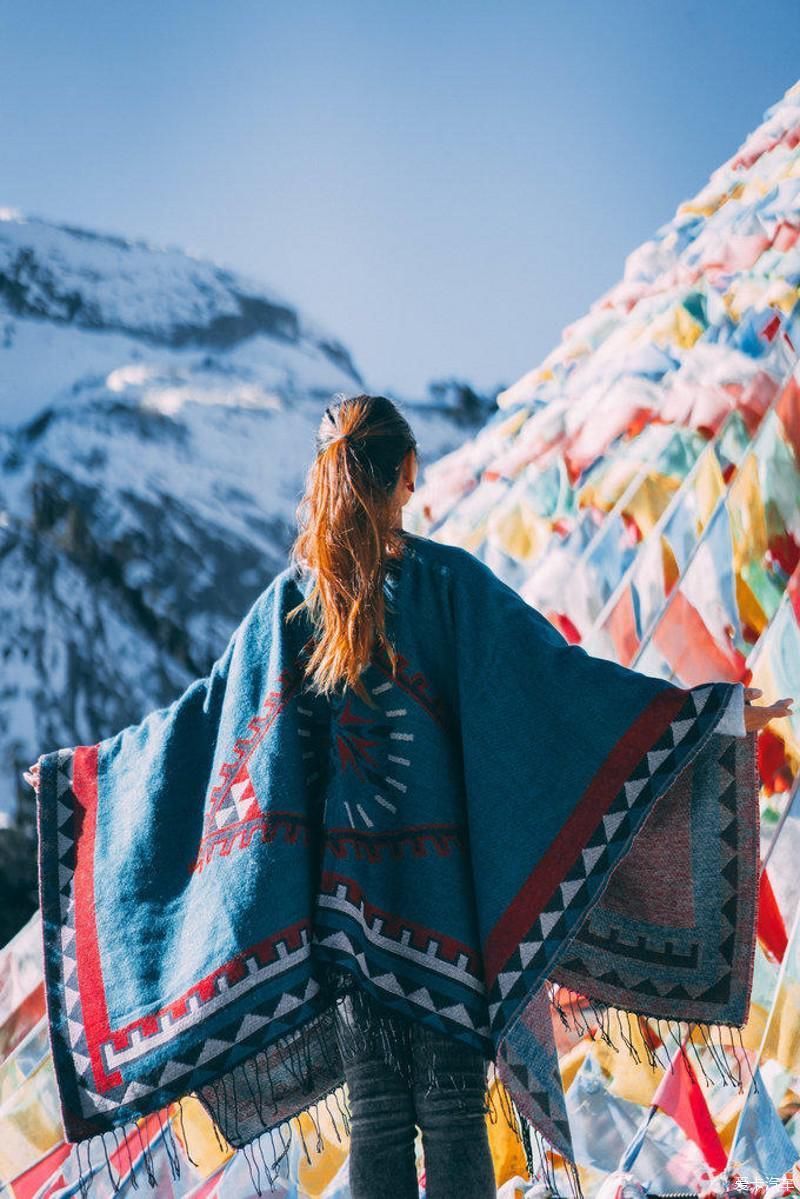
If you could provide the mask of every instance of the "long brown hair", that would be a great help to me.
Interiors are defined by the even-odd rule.
[[[376,706],[359,679],[378,644],[384,645],[394,672],[397,654],[386,635],[384,582],[387,554],[402,554],[403,542],[396,520],[395,488],[403,460],[411,448],[417,455],[417,442],[408,422],[392,401],[380,395],[359,394],[349,398],[339,393],[325,410],[316,437],[316,455],[307,473],[305,492],[297,508],[299,530],[291,549],[291,560],[314,573],[313,585],[302,603],[288,614],[290,618],[306,607],[315,627],[314,646],[303,667],[317,694],[329,694],[348,684],[369,706]]]

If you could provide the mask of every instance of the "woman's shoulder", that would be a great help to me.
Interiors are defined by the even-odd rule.
[[[299,562],[290,559],[288,563],[264,582],[263,586],[252,601],[243,623],[248,623],[258,619],[270,620],[276,606],[280,609],[288,609],[299,603],[305,598],[312,583],[312,576]]]
[[[404,530],[404,535],[414,555],[423,561],[427,562],[454,575],[492,574],[490,568],[474,554],[462,546],[413,533]]]

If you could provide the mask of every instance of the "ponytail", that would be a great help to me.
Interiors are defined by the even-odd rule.
[[[361,394],[351,397],[338,396],[338,405],[326,408],[317,436],[317,452],[307,474],[305,493],[297,509],[299,530],[291,549],[292,560],[314,573],[313,586],[303,602],[289,613],[290,618],[306,607],[316,630],[313,649],[304,667],[318,694],[329,694],[348,684],[370,707],[375,705],[359,678],[379,645],[383,645],[395,670],[397,655],[385,632],[384,580],[387,554],[402,554],[403,542],[399,531],[396,486],[404,458],[410,449],[417,453],[417,442],[406,420],[391,401],[382,396]]]

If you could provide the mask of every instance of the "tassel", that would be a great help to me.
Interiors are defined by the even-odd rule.
[[[273,1168],[275,1170],[278,1156],[275,1148],[274,1135],[274,1130],[270,1128],[269,1132],[269,1136],[271,1145],[272,1155]]]
[[[541,1133],[536,1130],[536,1136],[537,1150],[540,1161],[540,1174],[541,1180],[545,1182],[548,1188],[554,1196],[558,1194],[558,1185],[551,1154],[549,1154],[545,1141]]]
[[[735,1085],[737,1086],[739,1093],[743,1093],[742,1067],[738,1054],[734,1053],[733,1056],[736,1072],[734,1078]],[[733,1029],[726,1025],[730,1034],[728,1040],[732,1045],[735,1039]],[[726,1061],[730,1060],[726,1053]]]
[[[129,1122],[128,1126],[124,1128],[124,1137],[129,1164],[129,1175],[132,1186],[135,1190],[139,1190],[139,1184],[135,1170],[135,1165],[131,1151],[128,1133],[130,1130],[132,1132],[135,1125],[133,1122]]]
[[[247,1152],[247,1146],[243,1145],[241,1150],[245,1158],[252,1185],[258,1196],[262,1196],[262,1192],[260,1188],[260,1177],[258,1174],[254,1175],[253,1164],[250,1157]]]
[[[501,1080],[497,1089],[500,1107],[502,1113],[510,1130],[516,1134],[519,1139],[519,1128],[516,1116],[516,1108],[512,1097]]]
[[[171,1124],[168,1116],[166,1126],[163,1121],[161,1110],[156,1113],[159,1124],[161,1138],[164,1143],[164,1148],[166,1152],[172,1178],[176,1180],[180,1178],[181,1170],[177,1149],[175,1145],[174,1138],[171,1133]]]
[[[77,1142],[75,1154],[78,1169],[78,1183],[82,1199],[85,1199],[87,1190],[85,1183],[83,1170],[80,1159],[81,1155],[81,1148],[82,1142]]]
[[[224,1153],[226,1149],[226,1145],[223,1140],[219,1126],[217,1117],[212,1116],[211,1122],[219,1150]],[[215,1100],[216,1098],[216,1090],[215,1092]],[[217,1112],[219,1109],[217,1104],[217,1106]]]
[[[273,1189],[276,1178],[271,1169],[267,1161],[262,1141],[263,1133],[257,1137],[255,1142],[258,1147],[270,1189]]]
[[[694,1039],[694,1031],[698,1028],[697,1024],[691,1024],[689,1034],[689,1044],[694,1052],[698,1067],[707,1085],[712,1085],[711,1080],[705,1069],[702,1059]]]
[[[316,1133],[316,1152],[321,1153],[324,1147],[324,1143],[320,1127],[317,1103],[313,1103],[309,1108],[307,1112]]]
[[[565,1159],[564,1164],[565,1171],[567,1175],[573,1199],[585,1199],[582,1189],[577,1165]]]
[[[115,1194],[119,1189],[119,1184],[114,1174],[109,1157],[107,1146],[105,1140],[105,1134],[104,1132],[100,1134],[101,1136],[101,1141],[103,1149],[108,1176]]]
[[[333,1093],[336,1103],[341,1115],[346,1136],[350,1136],[351,1130],[351,1124],[342,1088],[337,1087]]]
[[[190,1163],[197,1168],[199,1164],[191,1155],[188,1143],[188,1138],[185,1127],[183,1105],[182,1107],[183,1097],[179,1097],[178,1102],[180,1116],[181,1132],[184,1150]],[[128,1149],[129,1157],[131,1151]],[[126,1137],[126,1146],[127,1144],[127,1135]]]
[[[737,1032],[742,1056],[745,1060],[750,1078],[750,1085],[756,1092],[758,1091],[757,1078],[751,1066],[749,1054],[743,1043],[742,1032],[741,1027],[734,1030]]]
[[[675,1030],[671,1022],[667,1022],[667,1033],[672,1039],[677,1051],[682,1052],[682,1040],[679,1034],[676,1034]],[[675,1074],[675,1053],[669,1053],[669,1067],[671,1074]]]
[[[737,1061],[737,1073],[734,1074],[730,1066],[725,1043],[722,1038],[722,1028],[726,1026],[716,1026],[718,1037],[722,1067],[725,1073],[726,1079],[735,1085],[741,1090],[741,1067]],[[727,1039],[732,1041],[732,1036]]]
[[[151,1187],[154,1188],[157,1186],[157,1178],[154,1165],[151,1146],[145,1146],[145,1152],[144,1154],[147,1177]]]
[[[338,1143],[341,1144],[342,1140],[334,1114],[331,1110],[329,1102],[329,1094],[324,1095],[324,1102],[328,1116],[333,1127]]]
[[[288,1133],[286,1141],[284,1143],[283,1124],[278,1125],[277,1131],[281,1144],[281,1152],[276,1158],[274,1164],[276,1169],[288,1154],[291,1146],[292,1136],[292,1127],[290,1123],[288,1126]]]
[[[221,1088],[223,1104],[223,1114],[224,1128],[227,1129],[230,1127],[228,1118],[229,1114],[228,1101],[227,1084],[225,1075],[223,1075],[215,1085],[215,1090],[217,1085]]]
[[[552,984],[548,987],[547,996],[551,1005],[555,1010],[561,1021],[564,1028],[570,1030],[570,1023],[564,1010],[558,1000],[557,995],[557,984]]]
[[[589,1031],[589,1027],[584,1015],[578,1002],[578,993],[571,990],[569,991],[570,999],[570,1006],[573,1017],[575,1027],[579,1035],[583,1036]]]
[[[273,1113],[276,1115],[279,1109],[275,1092],[269,1058],[267,1054],[263,1053],[268,1082],[270,1091],[270,1095],[273,1106]]]
[[[114,1136],[114,1151],[116,1156],[121,1157],[119,1136],[120,1130],[122,1133],[122,1138],[127,1148],[127,1135],[124,1130],[124,1129],[117,1128],[112,1129]],[[128,1150],[128,1161],[130,1161],[132,1151]],[[122,1174],[122,1170],[120,1170],[120,1178]]]
[[[580,1039],[587,1034],[599,1038],[617,1053],[621,1048],[613,1039],[611,1025],[615,1015],[620,1042],[637,1064],[641,1064],[641,1055],[633,1039],[631,1020],[637,1021],[648,1065],[653,1071],[657,1066],[665,1070],[675,1055],[669,1052],[669,1042],[680,1048],[688,1036],[703,1079],[710,1085],[712,1080],[698,1050],[695,1033],[699,1036],[717,1070],[720,1082],[724,1085],[732,1083],[743,1093],[742,1056],[746,1062],[751,1081],[753,1076],[748,1055],[744,1049],[740,1027],[723,1024],[667,1019],[628,1009],[607,1006],[564,986],[558,987],[548,980],[546,994],[552,1010],[564,1027],[576,1033]],[[594,1029],[586,1021],[579,1007],[582,1001],[583,1007],[591,1010],[595,1023]],[[731,1065],[728,1046],[736,1046],[737,1041],[742,1053],[735,1052],[735,1071]],[[658,1051],[661,1044],[668,1052],[668,1061],[663,1061]],[[565,993],[568,997],[566,1008],[561,999]]]
[[[338,1065],[334,1060],[331,1055],[329,1042],[327,1037],[319,1035],[318,1040],[321,1053],[328,1073],[335,1074],[338,1069]]]
[[[308,1149],[303,1131],[302,1124],[298,1116],[294,1118],[300,1136],[303,1149],[307,1162],[310,1166],[313,1163]]]
[[[535,1176],[535,1172],[531,1142],[530,1132],[530,1128],[526,1121],[520,1119],[519,1128],[519,1133],[530,1178],[533,1180]]]
[[[488,1115],[490,1123],[495,1126],[499,1118],[494,1096],[491,1089],[487,1087],[484,1108],[485,1114]]]
[[[257,1068],[257,1058],[254,1062],[254,1073],[258,1094],[258,1101],[254,1099],[260,1118],[265,1125],[267,1121],[263,1115],[264,1096],[262,1091],[260,1075]],[[268,1060],[265,1054],[265,1058],[269,1070]]]
[[[255,1109],[262,1124],[266,1123],[262,1110],[260,1090],[259,1084],[259,1095],[258,1099],[248,1077],[246,1068],[243,1068],[243,1077],[249,1091],[252,1102]],[[255,1078],[258,1079],[257,1073]]]
[[[713,1041],[712,1029],[704,1025],[699,1025],[699,1030],[703,1039],[705,1047],[720,1073],[724,1072],[724,1064],[720,1061],[718,1051]]]
[[[304,1052],[304,1063],[306,1072],[307,1084],[309,1091],[313,1086],[313,1062],[311,1054],[311,1037],[303,1037],[300,1042],[300,1046]],[[316,1035],[316,1023],[312,1023],[312,1035]]]
[[[653,1072],[660,1065],[655,1053],[654,1038],[654,1034],[647,1019],[643,1018],[638,1018],[638,1025],[648,1064]]]

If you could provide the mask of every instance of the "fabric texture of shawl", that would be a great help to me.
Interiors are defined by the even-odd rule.
[[[482,1050],[525,1122],[570,1163],[572,1147],[553,1033],[555,983],[606,1011],[617,1009],[710,1032],[741,1027],[748,1016],[754,956],[758,871],[758,782],[755,733],[737,737],[717,730],[736,684],[718,681],[686,689],[587,654],[468,551],[404,532],[404,554],[386,567],[387,631],[401,658],[396,678],[382,650],[363,674],[374,709],[349,692],[334,701],[314,695],[301,673],[313,634],[307,614],[284,619],[307,593],[309,575],[291,564],[261,593],[206,678],[194,681],[175,702],[101,742],[42,754],[37,812],[46,994],[53,1057],[66,1139],[82,1142],[195,1093],[234,1148],[293,1124],[294,1115],[345,1094],[333,978],[344,978],[381,1013],[430,1025]]]

